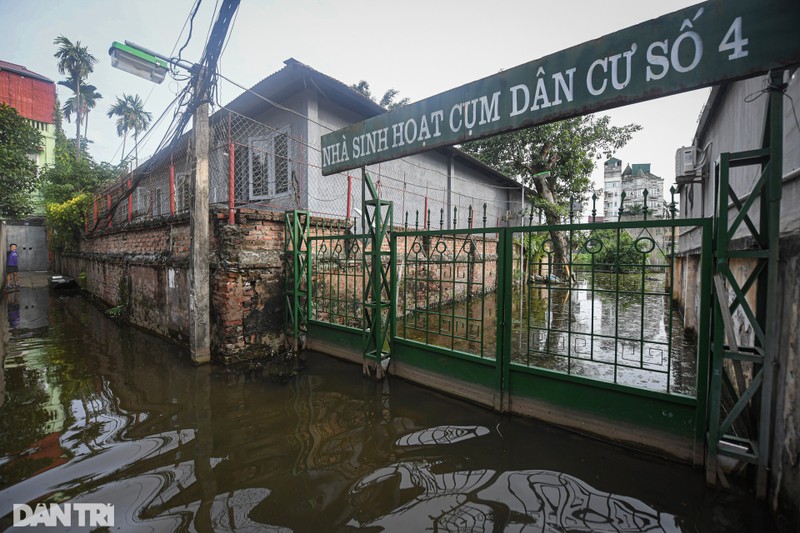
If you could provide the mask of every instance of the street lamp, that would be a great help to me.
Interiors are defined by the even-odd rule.
[[[164,80],[169,68],[168,62],[147,51],[140,48],[132,46],[128,43],[124,44],[114,41],[109,49],[112,65],[114,67],[152,82],[160,84]]]

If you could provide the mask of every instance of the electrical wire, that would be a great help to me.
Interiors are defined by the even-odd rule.
[[[181,61],[182,57],[182,52],[188,45],[191,39],[193,31],[194,19],[197,13],[202,2],[202,0],[197,0],[193,9],[190,16],[189,25],[189,30],[187,38],[183,46],[179,50],[177,56],[178,61]]]
[[[198,0],[192,10],[188,13],[180,32],[176,38],[169,55],[173,56],[183,34],[186,28],[193,20],[199,8],[200,2],[203,0]],[[144,101],[143,106],[146,106],[157,85],[153,84]],[[118,146],[112,157],[112,161],[116,159],[117,154],[121,151],[124,141],[123,139]],[[175,104],[174,99],[168,106],[168,108]],[[155,127],[155,123],[147,132],[152,131]],[[173,65],[170,64],[170,70],[173,71]],[[143,142],[147,135],[141,139]],[[184,46],[188,44],[188,39]],[[190,34],[189,39],[191,36],[191,29]]]

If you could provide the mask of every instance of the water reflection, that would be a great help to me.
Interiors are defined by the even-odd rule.
[[[663,273],[637,274],[579,273],[576,283],[571,288],[561,285],[526,284],[522,289],[517,284],[512,292],[511,360],[514,364],[537,367],[651,390],[692,395],[696,393],[696,345],[684,335],[682,319],[665,288],[667,280]],[[494,359],[497,347],[497,293],[491,293],[437,309],[429,309],[398,320],[397,335],[429,344]]]
[[[674,532],[680,530],[673,515],[661,512],[634,498],[599,491],[580,479],[563,473],[543,470],[496,472],[492,470],[455,471],[436,472],[448,469],[444,462],[419,461],[397,463],[368,475],[356,484],[352,492],[355,497],[368,490],[376,491],[376,485],[391,484],[408,497],[399,506],[373,518],[354,519],[348,524],[360,527],[379,527],[384,531],[492,531],[499,527],[515,531],[545,531]],[[381,505],[374,505],[373,510],[381,512]]]
[[[479,531],[492,529],[573,530],[614,525],[619,530],[668,529],[672,521],[684,530],[708,530],[720,516],[731,517],[732,531],[765,530],[746,500],[738,499],[723,507],[717,496],[706,496],[702,475],[680,465],[667,465],[528,420],[507,418],[393,379],[379,383],[363,378],[357,366],[310,353],[308,367],[284,385],[273,382],[266,368],[262,374],[215,367],[193,368],[181,349],[106,319],[103,314],[79,297],[59,299],[50,296],[45,307],[48,326],[20,336],[2,320],[4,401],[0,406],[0,531],[10,527],[12,503],[114,503],[116,528],[126,531],[339,531],[366,529]]]
[[[420,446],[450,444],[482,436],[489,433],[489,429],[482,426],[462,426],[446,425],[429,428],[404,435],[394,443],[398,446]]]

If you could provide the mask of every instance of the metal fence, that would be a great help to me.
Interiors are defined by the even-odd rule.
[[[209,187],[209,203],[233,211],[242,207],[279,211],[301,209],[313,216],[355,221],[357,231],[361,218],[363,182],[360,172],[322,175],[319,139],[306,139],[286,129],[281,129],[224,108],[210,118]],[[194,165],[194,148],[190,133],[177,140],[175,145],[141,161],[133,170],[95,191],[86,226],[87,231],[188,212],[190,203],[190,183]],[[458,226],[466,227],[469,206],[487,204],[489,225],[501,225],[518,220],[518,207],[498,197],[488,199],[463,193],[460,181],[468,178],[454,176],[450,191],[446,185],[448,176],[442,169],[426,166],[418,159],[406,158],[369,167],[379,196],[386,201],[392,201],[399,213],[417,213],[422,226],[436,228],[440,223],[449,228],[453,212]],[[486,185],[487,189],[519,190],[518,186]]]

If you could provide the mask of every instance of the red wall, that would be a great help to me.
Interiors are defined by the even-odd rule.
[[[13,72],[2,70],[0,74],[0,103],[5,103],[13,107],[24,117],[35,121],[54,124],[55,86],[52,82],[47,82],[18,75]]]

